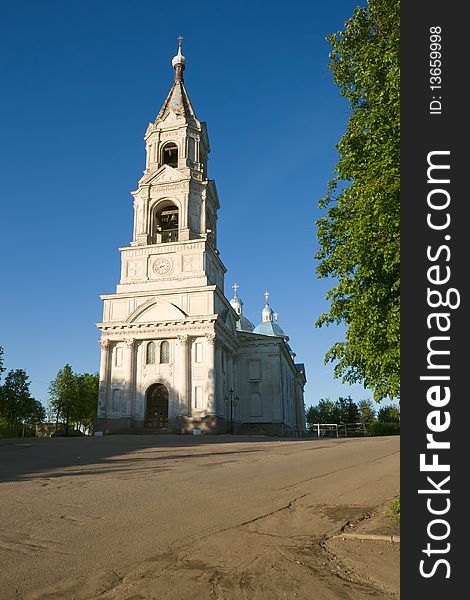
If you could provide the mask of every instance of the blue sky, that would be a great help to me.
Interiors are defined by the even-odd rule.
[[[219,250],[227,268],[226,295],[231,298],[231,285],[237,281],[248,319],[260,322],[265,290],[269,288],[271,305],[279,314],[279,321],[307,372],[306,405],[314,404],[321,398],[351,395],[355,401],[372,395],[360,385],[348,386],[333,378],[333,366],[322,363],[326,350],[345,334],[341,328],[314,328],[315,320],[327,307],[324,297],[332,283],[316,278],[314,255],[317,250],[315,221],[320,215],[318,206],[337,159],[335,146],[345,129],[349,110],[334,84],[327,66],[329,47],[324,36],[340,29],[358,3],[346,0],[331,2],[171,2],[114,0],[70,2],[2,2],[0,54],[3,88],[0,100],[0,137],[1,242],[0,343],[4,348],[6,369],[23,368],[30,374],[32,395],[46,403],[48,383],[67,362],[78,372],[99,370],[98,331],[94,324],[102,318],[101,293],[113,293],[121,272],[118,247],[127,246],[132,236],[132,199],[129,192],[135,189],[145,165],[143,136],[149,121],[154,120],[174,79],[170,61],[176,52],[178,33],[184,35],[183,52],[188,60],[184,80],[198,118],[207,122],[211,146],[208,175],[216,180],[221,204],[219,215]]]

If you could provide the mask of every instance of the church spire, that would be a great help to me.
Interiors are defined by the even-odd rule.
[[[186,65],[186,59],[181,52],[183,36],[181,35],[177,37],[178,43],[178,51],[172,60],[172,65],[175,70],[175,76],[173,85],[163,105],[158,114],[155,124],[165,117],[169,110],[172,110],[176,116],[180,116],[191,122],[198,122],[184,85],[183,72]]]

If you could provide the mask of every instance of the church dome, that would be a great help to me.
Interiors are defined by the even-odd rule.
[[[286,338],[287,337],[280,326],[276,322],[272,321],[270,322],[263,322],[256,326],[253,332],[254,333],[265,335],[278,336]]]
[[[254,324],[246,317],[243,315],[241,315],[239,321],[237,325],[237,328],[241,331],[253,332],[254,328]]]
[[[178,38],[178,52],[176,56],[172,59],[172,65],[174,69],[177,65],[182,65],[184,69],[186,61],[185,57],[182,55],[181,50],[182,43],[183,37],[180,35]]]
[[[234,283],[233,287],[234,291],[234,295],[230,302],[231,305],[239,317],[239,319],[237,322],[237,330],[244,331],[253,332],[254,326],[252,322],[247,318],[243,315],[243,301],[238,297],[237,292],[239,285]]]
[[[262,311],[262,322],[255,327],[253,333],[258,333],[256,334],[275,336],[284,338],[286,341],[289,339],[280,326],[277,321],[277,313],[274,313],[270,306],[268,302],[269,297],[269,293],[267,290],[265,294],[266,302],[265,306]]]
[[[184,56],[181,53],[181,45],[178,49],[178,53],[172,60],[172,66],[174,67],[177,65],[185,65],[186,60]]]

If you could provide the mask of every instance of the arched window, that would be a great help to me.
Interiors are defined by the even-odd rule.
[[[155,226],[156,230],[155,243],[168,243],[178,241],[179,214],[178,209],[175,205],[171,204],[166,206],[162,209],[157,211],[155,215]]]
[[[163,146],[162,153],[162,163],[174,168],[178,168],[178,149],[175,143],[171,142]]]
[[[150,342],[147,344],[146,355],[146,364],[155,364],[156,354],[156,346],[154,342]]]
[[[160,363],[169,363],[169,342],[165,340],[161,342],[160,349]]]

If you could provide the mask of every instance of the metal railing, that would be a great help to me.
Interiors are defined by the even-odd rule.
[[[178,229],[170,229],[168,230],[163,230],[161,233],[161,243],[169,243],[178,241]]]

